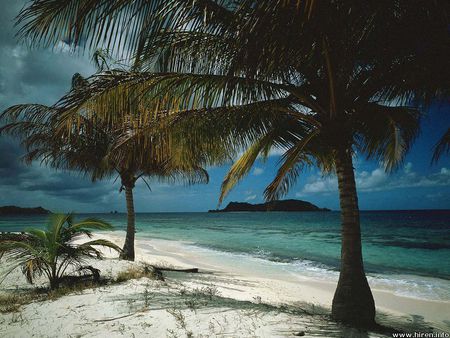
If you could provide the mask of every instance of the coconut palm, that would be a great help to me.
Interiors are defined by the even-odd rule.
[[[266,198],[278,198],[288,191],[305,165],[317,164],[324,172],[336,172],[339,184],[342,218],[342,240],[341,273],[333,304],[333,316],[337,319],[359,324],[373,324],[375,311],[373,298],[365,276],[362,259],[359,214],[352,160],[355,151],[381,161],[388,170],[398,166],[417,133],[419,113],[411,107],[415,99],[426,101],[448,92],[446,76],[430,80],[429,71],[448,61],[447,25],[448,3],[443,1],[429,2],[375,2],[294,0],[290,1],[187,1],[179,0],[157,1],[120,1],[60,2],[57,6],[53,1],[39,0],[26,7],[18,17],[22,24],[21,34],[34,42],[52,45],[64,38],[75,46],[89,47],[104,43],[135,57],[135,63],[149,71],[142,73],[103,74],[90,79],[89,91],[68,94],[57,106],[70,114],[71,109],[93,109],[100,116],[113,120],[119,117],[120,98],[121,92],[134,92],[145,109],[144,115],[163,109],[181,126],[188,127],[184,131],[186,138],[222,141],[234,149],[249,147],[232,168],[222,186],[223,196],[248,172],[259,154],[267,155],[273,145],[285,150],[277,176],[266,190]],[[438,51],[432,61],[423,55],[422,42],[427,44],[427,50]],[[406,29],[413,26],[421,29],[415,35]]]
[[[32,284],[36,277],[44,275],[48,278],[51,289],[57,289],[68,268],[81,268],[86,260],[94,258],[99,259],[103,258],[103,254],[96,247],[106,247],[120,252],[121,248],[109,241],[102,239],[91,240],[81,243],[80,240],[86,237],[92,238],[92,230],[112,230],[111,224],[91,217],[76,223],[73,214],[54,214],[49,219],[46,230],[28,229],[24,233],[13,236],[4,235],[0,236],[0,258],[7,262],[2,264],[13,263],[11,267],[3,272],[4,277],[15,269],[20,267],[28,282]]]
[[[28,104],[10,107],[0,117],[6,124],[0,128],[0,132],[12,134],[19,137],[27,151],[25,159],[30,165],[34,160],[38,160],[55,168],[80,172],[90,176],[95,181],[119,175],[121,183],[120,191],[125,190],[127,214],[127,232],[121,258],[134,261],[135,215],[133,191],[137,180],[142,179],[149,188],[146,178],[155,178],[161,181],[172,182],[179,181],[189,184],[208,183],[209,177],[207,171],[200,166],[205,164],[228,159],[227,154],[215,152],[214,160],[203,151],[194,153],[185,141],[177,142],[170,132],[154,134],[152,139],[139,137],[133,137],[133,140],[125,143],[123,139],[137,133],[143,124],[147,127],[153,123],[157,123],[163,114],[156,113],[152,118],[139,119],[135,117],[142,108],[130,93],[120,93],[120,117],[112,121],[105,121],[95,117],[96,113],[85,107],[78,109],[71,107],[67,109],[59,109],[42,105]],[[97,50],[92,57],[100,73],[104,71],[108,74],[123,73],[123,68],[110,70],[111,65],[118,65],[112,61],[109,51]],[[90,88],[90,81],[77,73],[73,76],[71,95],[78,96]],[[62,119],[67,129],[58,129],[56,121]],[[114,109],[107,105],[105,109]]]
[[[209,178],[207,172],[200,166],[203,160],[200,156],[191,156],[187,147],[178,146],[169,134],[155,135],[151,142],[145,142],[135,137],[132,142],[122,143],[123,134],[131,133],[136,126],[129,119],[110,123],[97,119],[89,119],[80,115],[70,121],[70,130],[58,131],[54,126],[54,120],[65,114],[48,106],[28,104],[10,107],[2,115],[0,119],[7,123],[0,130],[0,132],[16,136],[20,139],[26,150],[25,159],[28,165],[37,160],[54,168],[79,172],[88,176],[94,181],[116,176],[120,177],[121,185],[120,191],[125,191],[127,212],[127,233],[121,257],[128,260],[134,260],[135,217],[133,191],[137,180],[142,179],[148,185],[146,178],[155,178],[161,181],[170,182],[181,181],[188,184],[207,183]]]

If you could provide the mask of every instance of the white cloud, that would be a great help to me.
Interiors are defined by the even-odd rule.
[[[264,174],[264,169],[257,167],[255,167],[253,171],[252,175],[257,176],[262,174],[263,172]]]
[[[381,168],[377,168],[371,172],[364,171],[360,173],[356,173],[356,185],[359,190],[370,190],[378,187],[382,187],[386,184],[389,179],[389,177],[385,171]]]
[[[255,194],[248,196],[245,198],[245,201],[251,201],[256,199],[257,197],[257,195]]]
[[[268,157],[278,156],[282,156],[286,151],[287,150],[275,147],[272,147],[269,152],[268,155]],[[233,161],[235,161],[242,157],[242,155],[246,152],[244,151],[248,149],[246,148],[243,149],[237,153],[235,157],[233,157]],[[261,154],[259,154],[257,158],[260,159],[262,158]]]
[[[404,171],[407,175],[408,174],[412,172],[412,168],[413,166],[411,162],[408,162],[404,167]]]
[[[377,168],[370,172],[364,171],[355,173],[356,186],[359,191],[383,191],[401,188],[424,187],[450,186],[450,169],[443,167],[438,172],[427,175],[420,175],[412,170],[413,166],[409,161],[403,169],[403,172],[390,175],[385,172],[382,168]],[[309,194],[320,193],[328,193],[337,191],[337,178],[334,176],[323,177],[317,176],[310,182],[306,184],[301,191],[295,195],[302,196]]]
[[[321,177],[310,183],[305,184],[304,188],[303,189],[300,193],[297,193],[297,196],[301,196],[306,194],[321,193],[325,193],[330,192],[337,191],[337,182],[336,177],[332,176],[328,177]]]
[[[269,151],[269,157],[272,156],[281,156],[287,151],[284,149],[274,147]]]

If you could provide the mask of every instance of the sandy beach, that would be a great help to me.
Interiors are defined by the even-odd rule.
[[[448,72],[450,65],[450,1],[180,0],[0,0],[0,233],[0,338],[66,338],[97,337],[202,338],[299,337],[360,338],[377,337],[450,338],[450,90]]]
[[[194,248],[187,243],[155,239],[138,239],[136,243],[136,262],[119,261],[112,252],[104,251],[108,259],[92,262],[93,266],[99,268],[104,276],[112,277],[132,266],[137,266],[143,262],[160,266],[183,268],[199,268],[200,273],[165,272],[165,282],[146,278],[132,279],[120,284],[107,285],[70,294],[54,300],[41,301],[22,306],[18,312],[0,314],[0,336],[5,337],[216,337],[282,337],[300,333],[306,336],[337,337],[358,336],[383,337],[382,333],[362,333],[331,322],[327,317],[336,283],[293,274],[282,274],[269,265],[260,264],[250,259],[239,259],[222,253]],[[396,326],[399,330],[428,329],[431,333],[430,324],[436,330],[448,331],[449,302],[424,300],[399,296],[387,290],[373,288],[378,312],[378,321],[383,324]],[[14,271],[0,286],[2,294],[30,288],[19,271]],[[122,245],[122,232],[100,233],[95,237],[108,239]]]

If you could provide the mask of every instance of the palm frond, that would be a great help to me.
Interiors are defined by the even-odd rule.
[[[90,254],[94,252],[96,257],[99,258],[103,258],[103,256],[100,251],[97,250],[92,247],[95,246],[101,246],[107,248],[109,248],[118,252],[122,252],[122,249],[118,246],[110,241],[101,239],[97,239],[97,240],[88,241],[81,244],[76,248],[79,250]]]
[[[267,153],[268,149],[272,147],[274,142],[273,135],[278,130],[272,130],[251,145],[237,161],[235,162],[226,175],[222,183],[221,188],[221,193],[219,199],[220,204],[226,196],[233,187],[248,174],[253,165],[257,158],[261,153]]]
[[[148,37],[152,36],[155,32],[167,30],[169,25],[179,27],[188,24],[193,13],[201,13],[205,11],[217,18],[226,15],[227,11],[224,5],[227,1],[210,1],[206,0],[191,2],[178,0],[152,1],[140,0],[136,1],[128,0],[105,1],[101,0],[86,0],[82,1],[66,0],[61,1],[49,0],[34,0],[21,11],[17,18],[17,23],[20,27],[19,36],[27,39],[33,45],[56,46],[61,40],[70,45],[93,49],[102,46],[108,49],[117,51],[123,55],[139,54]]]
[[[440,158],[442,155],[447,154],[450,152],[450,127],[434,147],[434,150],[432,159],[432,163],[436,163]]]
[[[312,161],[309,157],[317,154],[308,152],[308,147],[311,140],[319,135],[319,130],[311,130],[309,134],[305,135],[290,149],[281,157],[280,161],[282,163],[274,179],[266,188],[264,192],[264,195],[267,200],[276,200],[285,195],[296,181],[299,174],[303,169],[305,165],[312,165]]]
[[[385,165],[386,170],[391,170],[396,168],[402,161],[406,153],[410,148],[418,133],[419,128],[420,114],[417,109],[406,107],[391,107],[374,104],[364,105],[363,110],[359,111],[355,116],[355,121],[357,134],[356,136],[358,148],[362,151],[367,154],[368,158],[373,158],[378,160]]]
[[[97,218],[87,218],[80,222],[72,224],[68,229],[75,232],[83,229],[96,230],[110,230],[114,227],[109,223]]]
[[[15,269],[20,267],[28,282],[33,283],[35,277],[44,274],[51,280],[59,280],[69,266],[73,266],[80,265],[85,259],[94,257],[101,258],[102,256],[101,252],[92,246],[104,246],[120,252],[121,250],[118,246],[106,240],[97,240],[85,242],[78,245],[73,243],[75,239],[80,239],[81,235],[85,235],[86,229],[111,229],[111,225],[105,222],[94,219],[89,219],[76,223],[74,222],[72,214],[61,215],[52,215],[47,226],[47,230],[33,229],[29,229],[23,234],[10,236],[9,234],[0,236],[0,259],[4,259],[8,262],[14,262],[9,268],[2,272],[2,280]]]
[[[287,96],[289,88],[281,84],[220,75],[213,75],[166,73],[138,73],[118,71],[93,75],[89,80],[89,85],[82,90],[73,91],[63,97],[54,107],[64,112],[60,117],[62,123],[82,110],[87,114],[96,114],[104,118],[115,119],[122,119],[125,114],[132,116],[140,112],[139,119],[135,119],[135,123],[147,124],[162,116],[169,114],[173,111],[177,112],[189,109],[208,108],[233,104],[243,104],[263,100],[268,100]]]

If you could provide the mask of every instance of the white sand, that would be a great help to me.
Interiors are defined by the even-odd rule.
[[[207,270],[218,272],[232,278],[244,281],[249,285],[256,285],[256,287],[242,290],[245,294],[228,296],[251,300],[254,296],[261,296],[263,301],[273,304],[291,302],[295,301],[312,303],[330,308],[337,281],[319,280],[293,273],[289,274],[280,274],[280,270],[272,268],[273,264],[264,265],[264,260],[257,260],[257,265],[253,259],[240,260],[238,265],[235,259],[223,254],[210,251],[192,250],[178,242],[154,239],[142,241],[138,240],[137,245],[139,252],[138,259],[155,263],[164,261],[175,266],[198,267]],[[392,290],[382,289],[376,289],[377,285],[371,285],[377,307],[381,311],[398,315],[421,316],[426,321],[449,325],[442,322],[450,320],[450,302],[428,300],[396,295]],[[116,235],[108,236],[110,240],[120,242],[121,237]]]
[[[138,240],[136,242],[136,261],[182,268],[198,267],[203,273],[196,274],[168,273],[165,283],[144,278],[128,281],[122,284],[105,286],[65,296],[53,301],[36,302],[23,306],[18,313],[0,314],[0,337],[191,337],[268,337],[291,336],[293,332],[305,331],[307,336],[340,337],[355,334],[328,321],[320,316],[303,316],[269,309],[263,306],[250,306],[246,301],[258,304],[293,305],[318,313],[327,312],[320,307],[330,308],[336,282],[316,279],[287,273],[282,274],[270,264],[265,265],[250,259],[243,259],[237,262],[236,257],[211,251],[194,250],[180,242],[160,240]],[[441,329],[449,330],[448,319],[450,312],[450,302],[429,301],[398,296],[387,290],[374,289],[374,295],[378,311],[392,314],[406,322],[428,321]],[[136,263],[117,260],[112,253],[106,253],[110,258],[91,264],[101,269],[103,275],[113,276]],[[17,288],[28,287],[19,271],[15,271],[0,287],[3,292]],[[220,303],[197,295],[199,289],[207,293],[212,290],[223,298],[224,302]],[[121,245],[124,237],[122,232],[97,235]],[[371,332],[370,337],[380,336]],[[312,302],[315,306],[305,305]]]

